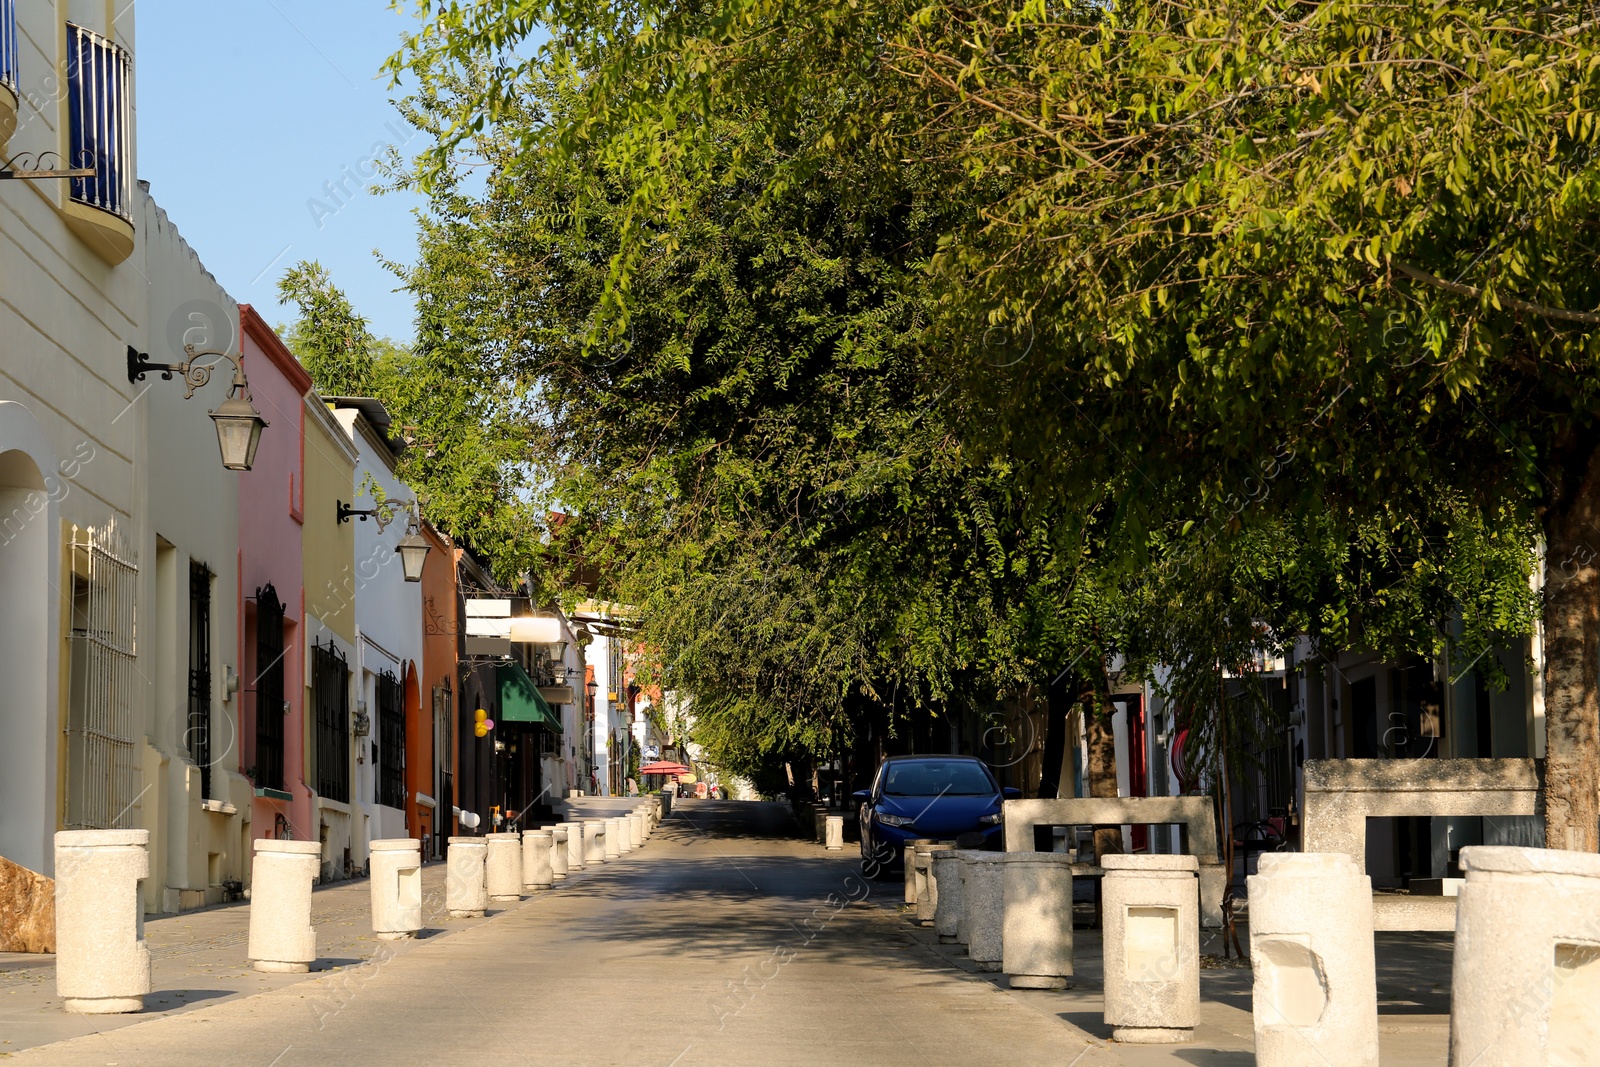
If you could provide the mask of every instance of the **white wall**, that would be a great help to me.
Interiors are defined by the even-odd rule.
[[[370,735],[352,740],[352,756],[361,756],[352,773],[353,829],[352,854],[356,867],[364,866],[370,841],[387,836],[406,836],[404,811],[377,804],[377,769],[371,757],[379,729],[373,677],[388,670],[405,683],[408,662],[421,667],[423,640],[422,584],[406,582],[396,546],[405,533],[409,512],[397,508],[393,521],[380,531],[375,519],[354,519],[356,610],[359,661],[351,666],[361,680],[358,699],[364,702],[370,725]],[[395,476],[385,447],[359,410],[346,407],[333,411],[359,452],[350,504],[359,511],[374,508],[377,499],[371,486],[377,486],[385,500],[410,502],[416,492]]]

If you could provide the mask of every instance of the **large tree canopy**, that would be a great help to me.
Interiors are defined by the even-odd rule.
[[[950,663],[1039,683],[1082,648],[1191,669],[1194,690],[1255,648],[1301,634],[1388,651],[1440,652],[1459,612],[1469,646],[1526,628],[1533,520],[1542,517],[1560,587],[1546,600],[1551,686],[1551,840],[1594,847],[1595,558],[1572,539],[1589,467],[1592,276],[1581,267],[1591,222],[1592,28],[1561,4],[1522,16],[1487,5],[1321,4],[914,5],[897,3],[480,3],[420,6],[426,20],[393,69],[418,74],[435,144],[418,171],[456,225],[477,236],[504,227],[526,255],[474,292],[520,292],[517,371],[540,392],[574,509],[619,556],[683,575],[691,610],[661,581],[652,607],[683,620],[668,653],[725,640],[701,669],[782,648],[798,683],[913,677],[926,686]],[[755,635],[794,619],[863,652],[829,661],[804,640],[749,640],[706,604],[757,610]],[[793,601],[738,595],[791,566]],[[490,195],[459,199],[464,164],[488,162]],[[784,691],[755,669],[741,694]]]

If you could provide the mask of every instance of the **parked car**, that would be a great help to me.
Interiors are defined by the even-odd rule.
[[[901,865],[905,844],[916,839],[959,842],[966,848],[999,849],[1002,841],[1001,801],[1020,798],[1020,790],[1000,787],[987,766],[977,758],[951,755],[890,757],[879,766],[872,788],[853,794],[859,805],[860,849],[864,868],[886,872]]]

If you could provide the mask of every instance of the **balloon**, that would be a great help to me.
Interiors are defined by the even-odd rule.
[[[489,731],[482,723],[477,723],[474,728],[475,737],[481,738],[486,737]]]
[[[495,722],[491,719],[486,719],[483,724],[487,730],[493,730],[495,727]]]
[[[486,711],[480,708],[475,713],[475,721],[481,723],[487,720],[488,716]]]

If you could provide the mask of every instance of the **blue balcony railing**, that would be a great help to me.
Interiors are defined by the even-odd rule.
[[[68,24],[69,166],[94,168],[94,176],[71,179],[71,199],[125,218],[131,218],[132,155],[131,150],[131,66],[127,52],[110,40],[84,28]]]
[[[6,85],[15,95],[18,88],[18,43],[15,8],[15,0],[0,0],[0,85]]]

